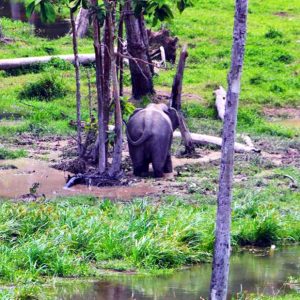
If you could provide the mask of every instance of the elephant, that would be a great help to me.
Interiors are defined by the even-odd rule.
[[[148,175],[149,169],[149,164],[152,163],[155,178],[163,177],[163,173],[172,173],[173,170],[170,150],[173,136],[173,131],[179,127],[179,118],[176,110],[162,103],[158,104],[151,103],[143,109],[141,108],[136,109],[130,117],[127,125],[126,132],[129,148],[129,152],[133,165],[134,175],[143,177]]]

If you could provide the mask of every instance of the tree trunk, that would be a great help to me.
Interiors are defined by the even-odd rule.
[[[93,24],[93,33],[95,54],[96,66],[96,80],[97,92],[98,114],[98,136],[97,140],[98,146],[94,146],[97,148],[98,147],[99,158],[98,159],[98,170],[101,175],[106,171],[106,153],[105,149],[106,137],[106,133],[104,123],[104,101],[103,96],[102,73],[102,54],[100,40],[100,26],[98,20],[94,15]],[[94,6],[98,6],[98,0],[91,0],[91,4]]]
[[[188,57],[187,49],[187,45],[184,45],[184,46],[181,53],[178,65],[177,72],[174,78],[173,87],[172,85],[171,102],[172,100],[171,106],[177,110],[179,117],[179,127],[181,134],[184,146],[185,146],[185,153],[193,153],[195,150],[192,138],[190,133],[185,122],[184,117],[181,110],[181,104],[182,84],[184,71],[186,58]]]
[[[77,36],[79,38],[84,38],[87,34],[87,33],[89,26],[89,10],[81,7],[75,21]]]
[[[1,24],[0,25],[0,39],[1,41],[4,37]]]
[[[81,102],[80,81],[80,71],[78,53],[77,39],[74,15],[71,9],[70,10],[70,17],[72,29],[72,40],[73,44],[74,60],[75,71],[76,83],[76,94],[77,124],[77,140],[78,156],[81,156],[82,149],[81,128]]]
[[[123,27],[124,21],[123,8],[121,4],[119,9],[120,11],[120,17],[118,29],[117,51],[117,54],[121,54],[117,56],[116,65],[117,63],[117,68],[119,83],[119,94],[122,98],[123,94],[123,70],[124,64],[122,55],[123,55]]]
[[[149,94],[153,94],[154,92],[152,77],[152,73],[149,64],[142,62],[143,61],[148,62],[148,57],[147,52],[148,50],[143,38],[143,32],[138,19],[134,15],[131,4],[133,0],[127,0],[124,5],[124,18],[126,27],[127,37],[127,49],[128,53],[132,58],[136,58],[141,59],[138,61],[130,59],[129,63],[131,75],[132,87],[132,94],[134,98],[139,99],[144,96]]]
[[[231,213],[232,186],[233,176],[235,135],[237,119],[237,113],[240,88],[240,84],[244,55],[245,44],[247,24],[247,0],[236,0],[233,40],[232,55],[231,69],[228,76],[228,87],[224,121],[221,164],[219,181],[218,204],[216,222],[216,237],[215,241],[210,292],[210,299],[217,300],[225,300],[227,295],[230,252],[230,235]]]
[[[29,67],[29,66],[41,63],[46,63],[50,61],[54,58],[59,58],[63,60],[71,62],[71,63],[75,65],[74,54],[70,54],[68,55],[59,55],[47,56],[29,57],[10,59],[0,59],[0,70],[6,70],[23,67]],[[95,54],[80,54],[79,56],[78,54],[79,63],[82,65],[88,65],[95,62]]]
[[[111,30],[108,19],[109,17],[107,12],[106,20],[105,21],[103,41],[104,48],[103,53],[103,87],[104,109],[104,124],[106,133],[108,131],[109,115],[110,106],[111,98],[111,79],[112,59],[112,55],[114,55],[114,48],[111,53],[111,39],[112,37],[110,33]],[[106,150],[106,164],[107,166],[108,147],[108,143],[107,141],[105,146]]]
[[[112,20],[111,12],[109,12],[107,20],[108,20],[109,35],[109,39],[111,42],[110,46],[110,50],[112,61],[111,60],[112,70],[113,96],[115,107],[115,127],[114,129],[115,133],[113,158],[111,167],[109,171],[109,175],[113,177],[117,177],[121,173],[122,151],[122,116],[120,100],[118,82],[116,64],[116,57],[114,53],[114,47],[113,28],[114,28]]]

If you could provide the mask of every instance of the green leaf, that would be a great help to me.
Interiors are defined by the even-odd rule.
[[[75,12],[81,3],[81,0],[72,0],[74,1],[70,1],[69,6],[69,8],[73,11],[71,12]]]
[[[35,1],[31,2],[26,8],[26,14],[27,18],[30,18],[35,8]]]
[[[53,6],[50,2],[46,1],[44,1],[40,3],[40,13],[42,22],[46,23],[50,23],[55,21],[55,17],[56,17],[55,11]]]

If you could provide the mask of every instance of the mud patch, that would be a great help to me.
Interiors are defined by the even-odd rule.
[[[288,108],[290,107],[282,108],[269,108],[265,107],[263,111],[264,115],[270,118],[276,118],[295,119],[300,119],[300,108]]]

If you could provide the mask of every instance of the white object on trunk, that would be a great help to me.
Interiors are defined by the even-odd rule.
[[[226,96],[226,90],[221,86],[218,87],[220,88],[216,90],[215,89],[214,94],[216,98],[215,104],[217,109],[218,115],[221,120],[224,121],[225,112]]]

